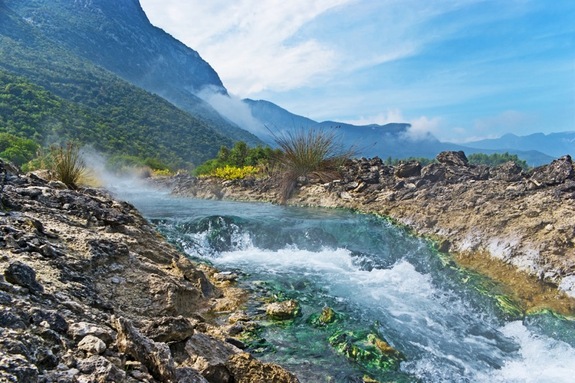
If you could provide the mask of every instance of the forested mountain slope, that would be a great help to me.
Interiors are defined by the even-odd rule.
[[[220,133],[234,140],[242,140],[252,144],[261,143],[256,137],[220,115],[212,107],[197,96],[198,92],[206,88],[219,93],[228,94],[216,71],[194,51],[159,28],[152,26],[137,0],[75,0],[21,0],[15,1],[7,0],[10,9],[44,36],[75,54],[114,73],[132,84],[159,95],[191,114]]]
[[[162,98],[132,85],[106,70],[72,53],[64,47],[48,39],[35,27],[7,8],[6,3],[0,1],[0,70],[3,70],[1,93],[5,95],[0,104],[3,117],[0,131],[11,131],[46,144],[55,139],[77,138],[84,143],[111,154],[125,154],[143,157],[156,157],[168,163],[173,167],[182,167],[200,163],[214,156],[221,145],[232,146],[233,139],[218,132],[205,122],[179,109]],[[33,114],[26,116],[32,106],[44,111],[42,117]],[[12,116],[9,124],[6,116]]]

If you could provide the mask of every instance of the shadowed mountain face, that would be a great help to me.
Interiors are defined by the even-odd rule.
[[[66,48],[73,53],[116,74],[126,80],[153,93],[160,95],[180,108],[192,114],[221,133],[235,140],[242,140],[254,144],[260,142],[257,138],[223,117],[204,101],[197,97],[196,93],[206,88],[219,93],[228,94],[218,75],[209,64],[200,57],[198,53],[162,30],[151,25],[138,0],[29,0],[17,1],[9,0],[5,3],[20,17],[39,31],[42,35]]]

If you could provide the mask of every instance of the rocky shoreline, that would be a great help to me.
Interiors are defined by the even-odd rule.
[[[97,189],[70,190],[63,183],[47,181],[32,174],[22,175],[8,164],[0,162],[0,228],[2,232],[0,243],[0,382],[86,383],[91,382],[201,382],[231,383],[263,382],[290,383],[299,381],[294,375],[274,364],[260,362],[242,350],[242,342],[234,338],[242,324],[247,327],[249,319],[239,311],[246,298],[245,294],[211,268],[193,263],[168,244],[129,203],[116,201],[105,192]],[[208,318],[218,317],[218,324]]]
[[[380,158],[350,160],[346,165],[340,179],[324,182],[319,179],[301,179],[294,193],[287,203],[293,205],[344,208],[385,216],[408,228],[418,235],[430,238],[436,242],[440,251],[452,253],[460,264],[477,270],[507,285],[528,310],[548,308],[570,315],[575,313],[575,170],[571,156],[563,156],[549,164],[526,172],[512,162],[495,167],[469,164],[464,152],[444,152],[437,155],[437,162],[423,167],[417,162],[404,163],[394,167],[385,165]],[[211,178],[197,178],[182,174],[155,182],[171,189],[174,195],[213,199],[280,202],[280,190],[273,177],[227,181]]]

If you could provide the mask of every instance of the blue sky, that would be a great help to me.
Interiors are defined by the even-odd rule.
[[[412,122],[414,133],[430,131],[444,141],[464,142],[475,139],[498,137],[505,133],[523,135],[536,132],[575,131],[575,0],[288,0],[140,0],[152,24],[162,28],[198,52],[217,71],[229,92],[236,97],[269,100],[293,112],[319,121],[332,120],[359,124],[397,122]]]

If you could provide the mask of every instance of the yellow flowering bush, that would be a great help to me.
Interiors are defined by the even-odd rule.
[[[226,166],[217,168],[208,175],[213,176],[227,180],[242,179],[248,176],[259,174],[260,170],[258,167],[248,165],[248,166],[239,167],[227,165]]]
[[[171,170],[167,169],[153,169],[152,172],[153,176],[159,176],[157,177],[164,176],[170,176],[174,174]]]

